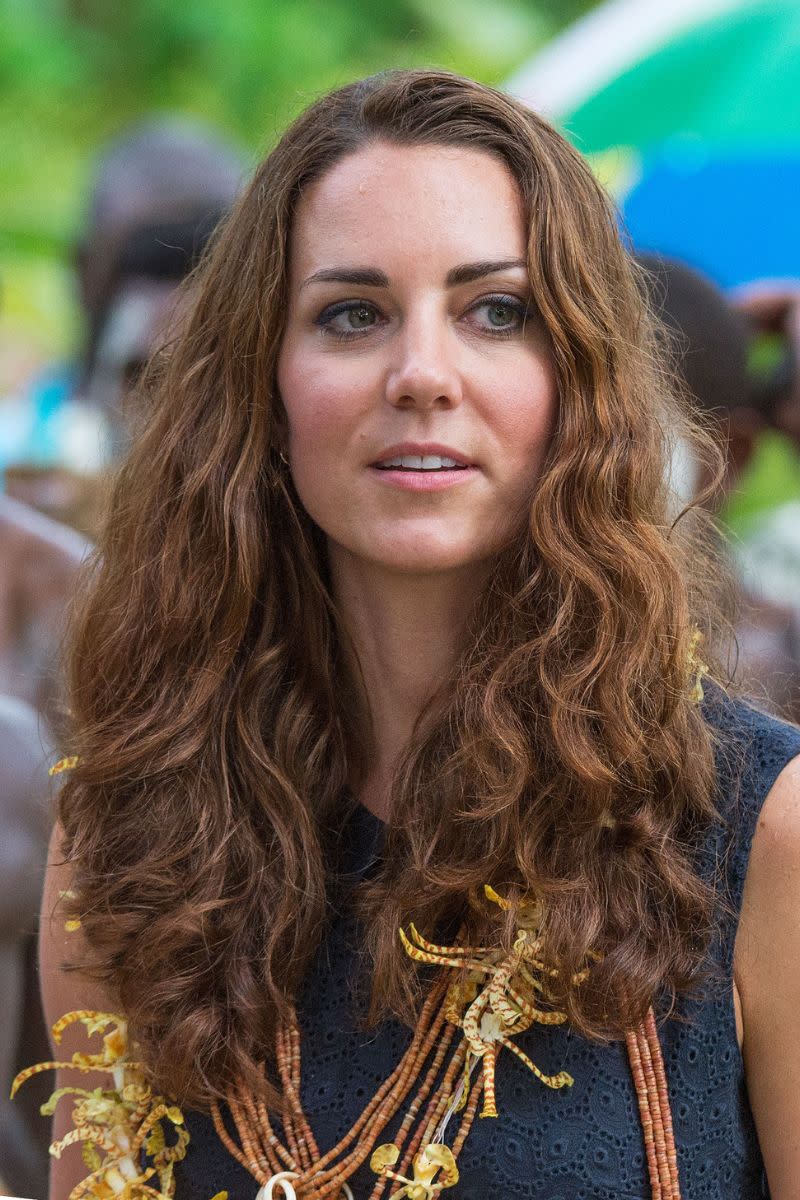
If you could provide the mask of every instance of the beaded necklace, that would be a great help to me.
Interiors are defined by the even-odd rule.
[[[281,1119],[283,1141],[276,1133],[264,1102],[241,1083],[230,1089],[226,1098],[238,1143],[226,1126],[218,1104],[211,1113],[218,1137],[229,1152],[261,1185],[255,1200],[354,1200],[348,1181],[368,1157],[377,1178],[368,1200],[381,1200],[389,1183],[397,1184],[391,1199],[432,1200],[459,1181],[458,1159],[483,1099],[481,1117],[497,1117],[494,1083],[495,1066],[502,1047],[514,1053],[545,1086],[556,1089],[574,1083],[567,1071],[546,1076],[511,1039],[535,1023],[550,1025],[563,1022],[567,1016],[548,1004],[547,981],[559,972],[544,962],[538,903],[522,899],[516,908],[519,926],[511,954],[486,946],[442,946],[429,942],[412,926],[400,938],[414,960],[442,967],[424,1003],[408,1049],[338,1145],[321,1155],[301,1102],[301,1038],[295,1011],[277,1033],[276,1058],[283,1095]],[[107,1030],[100,1054],[75,1053],[69,1062],[48,1062],[25,1068],[13,1082],[12,1095],[32,1076],[51,1069],[106,1072],[113,1077],[112,1087],[90,1091],[77,1087],[60,1088],[41,1111],[52,1112],[60,1099],[72,1096],[74,1128],[49,1148],[56,1158],[69,1146],[80,1142],[90,1174],[71,1191],[70,1200],[174,1200],[174,1165],[184,1157],[189,1139],[181,1111],[174,1102],[152,1092],[134,1046],[129,1050],[125,1020],[116,1014],[80,1011],[67,1014],[52,1027],[56,1043],[68,1025],[81,1022],[90,1034]],[[626,1042],[640,1114],[653,1200],[680,1200],[677,1160],[664,1065],[652,1007],[642,1025],[627,1034]],[[406,1102],[416,1086],[393,1142],[376,1145],[380,1134]],[[505,909],[510,905],[487,885],[485,896]],[[163,1126],[174,1129],[174,1141],[168,1142]],[[571,980],[579,986],[586,969]],[[211,1200],[227,1200],[227,1193],[219,1193]],[[452,1122],[450,1145],[444,1139]]]
[[[239,1143],[226,1126],[218,1103],[211,1107],[217,1135],[229,1152],[261,1184],[255,1200],[354,1200],[348,1181],[368,1157],[377,1178],[368,1200],[381,1200],[390,1182],[399,1185],[390,1200],[433,1200],[459,1181],[457,1159],[469,1134],[482,1099],[481,1117],[496,1118],[495,1067],[501,1047],[513,1053],[546,1087],[571,1087],[573,1079],[565,1070],[546,1076],[511,1039],[535,1023],[549,1025],[565,1022],[567,1016],[549,1003],[547,982],[560,972],[544,960],[540,905],[525,896],[515,906],[519,929],[510,955],[493,946],[443,946],[427,941],[413,925],[399,933],[407,953],[416,961],[441,968],[422,1009],[408,1049],[338,1145],[321,1155],[301,1102],[301,1036],[295,1011],[278,1027],[275,1057],[284,1097],[281,1118],[283,1141],[276,1133],[265,1104],[240,1082],[225,1097]],[[74,1054],[70,1063],[40,1063],[21,1072],[13,1082],[12,1095],[29,1077],[48,1069],[102,1070],[114,1075],[114,1088],[104,1092],[67,1088],[55,1093],[46,1108],[49,1112],[66,1092],[75,1096],[74,1129],[50,1148],[57,1158],[69,1144],[82,1143],[90,1175],[74,1188],[68,1200],[172,1199],[175,1193],[174,1164],[183,1158],[189,1140],[179,1108],[151,1092],[139,1063],[129,1060],[124,1020],[113,1014],[82,1011],[68,1014],[52,1028],[56,1042],[65,1026],[79,1020],[93,1033],[112,1025],[100,1055]],[[681,1200],[677,1158],[665,1070],[653,1008],[642,1024],[625,1037],[639,1107],[652,1200]],[[707,667],[698,654],[703,635],[695,628],[689,646],[688,665],[694,703],[701,703]],[[417,1086],[392,1143],[376,1144],[381,1133]],[[51,776],[76,767],[79,758],[70,756],[50,767]],[[485,897],[505,910],[511,905],[486,884]],[[163,1130],[166,1121],[178,1132],[175,1142],[168,1146]],[[148,1152],[152,1166],[141,1167],[140,1151]],[[588,967],[570,980],[577,987],[586,975]],[[444,1140],[451,1123],[456,1123],[449,1146]],[[81,924],[75,919],[65,923],[70,931]],[[227,1200],[227,1193],[220,1193],[211,1200]]]
[[[422,1008],[410,1045],[395,1069],[370,1100],[351,1129],[331,1150],[321,1156],[300,1099],[301,1063],[300,1031],[294,1011],[277,1033],[276,1056],[284,1103],[280,1117],[284,1140],[277,1135],[265,1106],[243,1085],[234,1086],[225,1097],[237,1138],[226,1126],[219,1104],[213,1107],[212,1116],[218,1136],[231,1155],[262,1185],[255,1199],[353,1200],[348,1181],[368,1157],[377,1178],[368,1200],[381,1200],[389,1184],[399,1185],[390,1195],[415,1200],[432,1200],[459,1181],[457,1159],[471,1129],[482,1098],[481,1117],[497,1117],[494,1081],[496,1060],[502,1047],[515,1054],[544,1085],[554,1089],[571,1086],[573,1079],[566,1071],[546,1076],[511,1039],[535,1023],[550,1025],[564,1022],[567,1015],[548,1005],[547,980],[559,974],[543,960],[543,942],[538,932],[541,915],[537,902],[522,900],[516,908],[519,926],[511,954],[486,946],[440,946],[425,940],[412,925],[408,935],[399,931],[407,952],[417,961],[442,967]],[[677,1161],[664,1065],[652,1008],[643,1024],[625,1037],[639,1106],[653,1200],[680,1200]],[[407,1102],[405,1113],[392,1142],[376,1146],[380,1133]],[[509,904],[487,885],[486,897],[506,909]],[[586,969],[571,979],[576,986],[586,977]]]
[[[348,1181],[368,1156],[377,1178],[368,1200],[381,1200],[389,1183],[400,1184],[391,1199],[432,1200],[459,1181],[457,1161],[483,1097],[481,1117],[496,1117],[495,1068],[500,1048],[508,1048],[546,1087],[570,1087],[573,1081],[567,1072],[546,1076],[511,1039],[534,1023],[555,1024],[566,1020],[566,1015],[547,1005],[547,978],[559,973],[543,961],[544,944],[538,934],[541,914],[537,901],[522,899],[516,908],[520,927],[510,956],[492,947],[441,946],[428,942],[411,924],[408,935],[399,930],[405,949],[414,960],[443,967],[424,1005],[410,1044],[397,1067],[371,1099],[347,1134],[329,1151],[321,1156],[300,1099],[301,1067],[300,1030],[294,1010],[277,1034],[276,1055],[284,1102],[281,1118],[284,1141],[277,1136],[265,1106],[242,1085],[232,1088],[226,1099],[239,1142],[227,1130],[218,1104],[211,1110],[218,1136],[234,1158],[262,1185],[255,1199],[354,1200]],[[665,1067],[652,1006],[644,1022],[625,1037],[640,1114],[652,1200],[681,1200],[677,1158]],[[698,654],[704,635],[694,628],[687,653],[692,701],[699,704],[704,699],[703,680],[709,670]],[[416,1083],[416,1089],[392,1143],[375,1146],[379,1135],[404,1104]],[[486,897],[506,909],[509,905],[487,884]],[[453,1118],[457,1123],[450,1147],[444,1137]],[[571,980],[577,986],[585,976],[585,970]]]

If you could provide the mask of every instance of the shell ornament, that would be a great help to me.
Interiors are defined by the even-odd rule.
[[[175,1193],[174,1164],[185,1156],[189,1138],[180,1108],[151,1090],[140,1063],[129,1057],[126,1022],[115,1014],[82,1010],[65,1014],[52,1028],[53,1039],[58,1045],[66,1028],[80,1022],[90,1037],[102,1033],[102,1048],[96,1053],[75,1053],[69,1061],[39,1063],[20,1072],[12,1083],[11,1098],[28,1079],[46,1070],[67,1069],[81,1073],[102,1072],[109,1076],[109,1087],[84,1088],[73,1085],[57,1089],[42,1108],[42,1115],[52,1115],[60,1101],[72,1098],[72,1130],[50,1146],[50,1154],[58,1159],[67,1147],[80,1143],[88,1174],[71,1192],[68,1200],[171,1200]]]
[[[563,1024],[568,1017],[563,1012],[541,1006],[547,999],[546,981],[560,973],[542,960],[543,940],[539,933],[542,911],[538,900],[523,898],[516,906],[518,926],[510,954],[491,946],[445,946],[428,942],[411,923],[408,935],[401,929],[400,936],[406,952],[417,962],[451,968],[459,971],[460,977],[450,985],[446,1001],[448,1020],[461,1028],[469,1048],[464,1071],[468,1074],[476,1059],[482,1059],[484,1084],[481,1117],[496,1117],[495,1074],[497,1057],[501,1048],[509,1050],[546,1086],[555,1089],[571,1086],[574,1080],[565,1070],[548,1076],[512,1041],[513,1036],[522,1033],[535,1023],[546,1025]],[[486,883],[483,890],[487,899],[507,911],[512,905]],[[587,977],[588,969],[573,976],[572,983],[578,984]]]

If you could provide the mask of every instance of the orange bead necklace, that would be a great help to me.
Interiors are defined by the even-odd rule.
[[[300,1100],[301,1040],[296,1014],[279,1029],[275,1056],[284,1099],[280,1116],[283,1138],[278,1137],[265,1105],[242,1084],[230,1089],[226,1101],[235,1133],[227,1127],[219,1104],[211,1112],[219,1138],[231,1154],[261,1185],[257,1200],[284,1197],[288,1200],[353,1200],[348,1182],[368,1157],[377,1177],[368,1200],[380,1200],[389,1184],[396,1185],[391,1197],[432,1200],[459,1180],[457,1161],[483,1099],[481,1117],[497,1117],[494,1082],[497,1055],[505,1047],[521,1060],[542,1083],[554,1089],[572,1085],[573,1080],[565,1071],[546,1076],[511,1039],[533,1024],[561,1024],[567,1017],[547,1004],[547,979],[559,973],[542,959],[543,945],[538,930],[540,911],[537,902],[523,900],[517,905],[518,932],[511,955],[495,947],[439,946],[425,940],[413,926],[401,936],[407,952],[417,961],[442,967],[422,1008],[407,1051],[343,1138],[329,1151],[321,1155]],[[653,1200],[680,1200],[677,1161],[664,1065],[652,1008],[642,1026],[627,1035],[626,1042],[638,1100]],[[406,1104],[405,1114],[392,1142],[378,1145],[380,1134]],[[486,897],[505,908],[509,905],[487,885]],[[572,980],[579,985],[586,971]]]

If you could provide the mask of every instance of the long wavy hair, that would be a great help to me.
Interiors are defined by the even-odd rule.
[[[463,921],[471,934],[489,919],[470,900],[486,881],[513,898],[532,891],[544,900],[548,951],[565,979],[596,952],[589,978],[578,988],[554,984],[554,997],[587,1037],[617,1037],[639,1020],[656,994],[682,992],[696,979],[715,918],[714,889],[696,871],[696,847],[715,814],[712,734],[692,698],[687,657],[695,624],[713,641],[718,621],[708,606],[707,551],[697,520],[674,518],[667,466],[676,438],[709,450],[676,391],[635,267],[619,238],[612,207],[582,158],[551,126],[507,95],[442,71],[407,71],[378,75],[326,95],[298,117],[260,167],[192,282],[197,295],[184,329],[148,372],[141,428],[117,478],[106,524],[71,632],[69,752],[81,757],[60,795],[59,808],[73,880],[70,910],[81,919],[92,969],[122,1007],[155,1081],[170,1093],[202,1106],[239,1078],[252,1083],[326,928],[340,827],[371,758],[369,727],[357,683],[345,673],[341,625],[327,577],[324,539],[300,504],[278,450],[284,415],[274,376],[287,304],[287,259],[293,214],[303,188],[367,142],[466,146],[498,157],[515,178],[527,217],[530,279],[557,373],[559,410],[551,445],[526,518],[470,615],[462,654],[420,718],[393,784],[385,856],[356,898],[371,966],[371,1021],[392,1012],[412,1021],[423,985],[397,938],[398,926],[412,920],[428,931]],[[513,937],[513,911],[494,935]]]

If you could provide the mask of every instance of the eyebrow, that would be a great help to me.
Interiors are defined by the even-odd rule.
[[[446,284],[449,288],[469,283],[490,275],[513,269],[521,268],[527,271],[528,265],[524,259],[506,259],[504,260],[490,260],[461,265],[452,269],[446,276]]]
[[[310,284],[328,282],[343,283],[371,287],[389,287],[389,277],[382,271],[376,268],[338,267],[318,270],[306,279],[301,286],[303,288]]]
[[[346,267],[322,268],[315,272],[304,281],[301,288],[313,283],[344,283],[363,287],[386,288],[391,284],[385,272],[373,267]],[[446,287],[456,287],[504,271],[521,268],[527,270],[527,262],[523,259],[505,259],[501,260],[486,260],[460,265],[450,270],[445,279]]]

